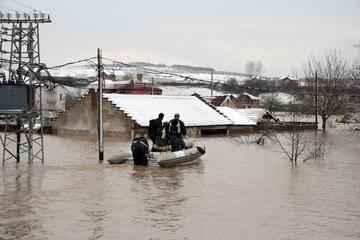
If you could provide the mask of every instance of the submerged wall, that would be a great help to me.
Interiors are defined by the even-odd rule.
[[[73,106],[68,110],[60,114],[58,118],[54,122],[52,126],[54,131],[52,132],[63,135],[97,135],[97,95],[95,91],[91,90],[88,94],[83,97]],[[117,136],[129,138],[131,137],[133,126],[134,128],[134,122],[112,104],[104,98],[103,107],[103,118],[104,136]]]

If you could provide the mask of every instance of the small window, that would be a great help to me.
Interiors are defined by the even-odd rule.
[[[63,94],[61,92],[59,95],[59,100],[62,101],[63,99]]]

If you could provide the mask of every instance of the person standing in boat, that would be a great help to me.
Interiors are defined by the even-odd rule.
[[[156,143],[156,139],[158,135],[160,128],[161,130],[162,125],[162,121],[164,117],[164,115],[163,113],[159,113],[158,118],[150,120],[149,123],[149,125],[148,134],[154,145]]]
[[[131,147],[134,163],[134,165],[141,165],[146,166],[148,165],[148,161],[149,147],[148,143],[145,137],[141,137],[138,133],[133,140]]]
[[[168,136],[170,143],[172,152],[182,150],[184,146],[183,142],[182,137],[186,135],[186,129],[184,124],[183,121],[180,120],[180,115],[181,114],[177,113],[174,115],[174,119],[170,120],[168,130]]]

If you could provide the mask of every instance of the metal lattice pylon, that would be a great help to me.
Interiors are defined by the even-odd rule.
[[[5,124],[3,137],[0,133],[0,138],[3,149],[3,163],[14,158],[17,162],[20,162],[20,156],[27,153],[28,157],[28,163],[33,163],[34,160],[39,160],[44,163],[43,138],[42,97],[41,88],[43,85],[40,81],[40,72],[43,66],[40,62],[39,24],[51,22],[50,17],[42,13],[21,14],[17,12],[15,15],[0,12],[1,36],[0,50],[1,52],[1,68],[7,68],[8,72],[8,77],[3,79],[3,84],[25,84],[29,86],[30,90],[28,106],[28,110],[25,112],[3,114]]]

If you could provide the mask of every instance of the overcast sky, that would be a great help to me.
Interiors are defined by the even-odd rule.
[[[312,54],[320,56],[330,49],[340,49],[345,57],[351,58],[358,52],[351,44],[360,41],[360,0],[223,0],[219,1],[205,0],[110,0],[93,1],[86,0],[16,0],[43,12],[49,13],[53,22],[49,24],[43,24],[40,29],[41,41],[41,61],[49,65],[59,64],[96,55],[96,48],[101,47],[104,56],[121,61],[140,61],[169,64],[184,64],[214,68],[220,70],[243,72],[247,60],[261,60],[265,68],[265,76],[281,76],[291,74],[293,67],[298,67]],[[0,10],[2,5],[10,9],[30,10],[16,4],[10,0],[0,0]]]

